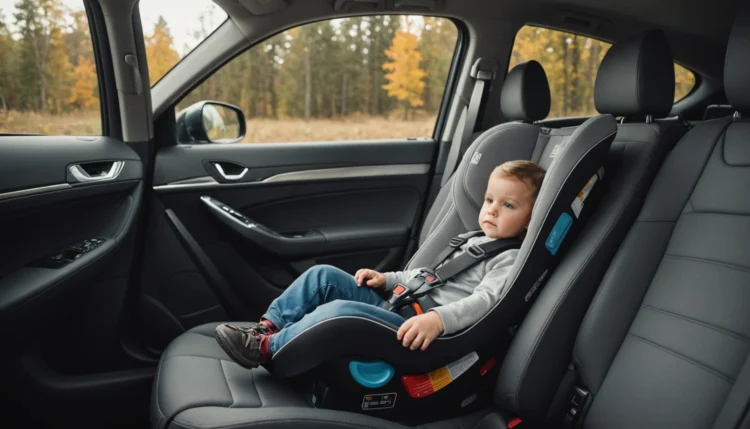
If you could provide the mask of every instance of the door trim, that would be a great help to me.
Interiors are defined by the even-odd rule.
[[[154,186],[154,190],[158,192],[167,192],[197,189],[206,189],[226,187],[261,185],[271,183],[278,183],[302,181],[311,181],[373,177],[419,175],[427,174],[431,168],[429,163],[421,164],[402,164],[348,167],[304,170],[273,175],[259,181],[226,184],[217,182],[214,178],[207,176],[187,179],[163,185]]]
[[[8,199],[37,194],[54,191],[67,189],[73,187],[67,183],[62,183],[60,184],[50,185],[46,186],[30,188],[22,189],[10,192],[0,193],[0,200]]]

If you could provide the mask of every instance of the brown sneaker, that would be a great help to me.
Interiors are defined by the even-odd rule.
[[[250,327],[239,327],[229,324],[220,324],[215,331],[215,336],[218,343],[228,356],[241,366],[249,369],[258,367],[262,361],[261,346],[261,335],[266,333],[267,329],[263,324]]]

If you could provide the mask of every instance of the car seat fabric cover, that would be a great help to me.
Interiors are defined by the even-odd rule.
[[[542,119],[549,113],[550,99],[548,82],[542,66],[532,61],[516,65],[507,75],[502,88],[501,106],[519,106],[509,110],[503,109],[503,116],[511,122],[496,126],[482,133],[466,151],[455,173],[439,192],[425,219],[419,238],[419,249],[408,264],[408,268],[428,266],[451,238],[467,231],[480,229],[477,221],[479,210],[476,205],[477,193],[481,193],[479,201],[483,199],[487,179],[492,169],[503,162],[522,159],[538,162],[543,168],[548,168],[554,158],[545,148],[559,144],[572,133],[573,128],[551,140],[545,135],[539,138],[541,126],[525,122]],[[465,194],[471,190],[474,194],[470,196]],[[478,163],[471,164],[476,158]],[[468,171],[470,177],[465,177]]]
[[[617,129],[616,122],[611,115],[602,115],[588,120],[573,133],[565,149],[555,158],[537,199],[526,237],[519,251],[519,256],[510,273],[506,295],[486,316],[473,326],[452,336],[440,337],[423,353],[415,354],[395,340],[395,329],[370,320],[353,317],[341,317],[323,321],[305,331],[280,348],[273,357],[270,367],[275,375],[285,377],[302,374],[335,357],[353,355],[385,360],[404,373],[429,371],[443,363],[448,363],[480,347],[492,344],[492,333],[510,327],[527,302],[524,298],[553,258],[544,244],[564,209],[570,210],[571,203],[586,183],[602,166]],[[460,220],[468,222],[467,216],[476,217],[481,203],[487,177],[478,178],[478,171],[468,166],[482,165],[481,158],[478,164],[463,164],[457,177],[468,177],[453,183],[453,189],[457,200],[468,207],[455,211]],[[571,234],[582,222],[572,221]],[[481,137],[474,148],[482,148]],[[475,218],[470,228],[478,229]],[[484,166],[487,176],[492,167]],[[475,188],[480,182],[482,189],[481,193]],[[477,185],[463,186],[473,181]],[[470,160],[473,155],[469,153],[465,158]]]

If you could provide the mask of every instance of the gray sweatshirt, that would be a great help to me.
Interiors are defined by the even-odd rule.
[[[485,260],[447,281],[446,284],[433,290],[430,296],[439,306],[430,310],[438,313],[444,323],[444,334],[451,334],[471,326],[486,314],[505,295],[507,277],[518,253],[518,249],[510,249],[490,259]],[[392,291],[398,283],[404,284],[418,274],[422,268],[405,271],[384,273],[386,280],[386,291]],[[446,262],[464,253],[469,246],[482,244],[493,239],[483,236],[471,238],[448,258]]]

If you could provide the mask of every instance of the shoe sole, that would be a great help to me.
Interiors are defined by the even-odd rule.
[[[238,352],[224,332],[220,330],[216,330],[215,339],[216,337],[217,342],[225,353],[237,363],[243,367],[248,369],[252,369],[256,368],[260,365],[255,362],[249,360]]]

